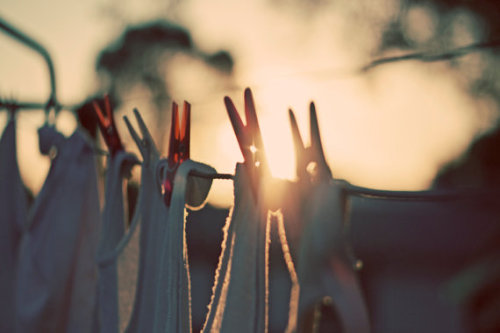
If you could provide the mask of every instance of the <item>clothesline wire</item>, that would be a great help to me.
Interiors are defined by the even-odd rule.
[[[189,172],[189,175],[192,176],[200,178],[211,179],[231,180],[235,179],[233,174],[223,173],[204,173],[199,171],[193,170]]]
[[[344,182],[340,186],[345,190],[348,195],[383,200],[408,201],[448,201],[473,197],[479,198],[490,197],[498,197],[500,200],[500,189],[465,189],[461,190],[457,189],[441,190],[409,191],[396,191],[375,189],[357,186]]]
[[[341,186],[348,195],[375,199],[384,200],[409,201],[447,201],[472,197],[500,197],[500,189],[481,189],[459,190],[436,190],[414,191],[404,191],[384,190],[376,189],[353,185],[343,180],[334,180],[337,185]],[[234,180],[235,175],[228,173],[206,173],[194,170],[189,173],[190,176],[207,179]],[[105,155],[109,156],[110,153],[98,147],[91,142],[93,150],[100,155]]]
[[[50,78],[51,94],[47,103],[25,102],[18,102],[14,100],[10,100],[0,99],[0,111],[35,110],[47,110],[51,107],[55,107],[58,110],[64,109],[74,112],[75,106],[64,105],[58,102],[56,95],[56,88],[54,68],[50,55],[46,49],[40,44],[28,36],[12,26],[0,18],[0,28],[16,39],[37,52],[43,57],[47,64]],[[431,62],[449,60],[463,56],[470,53],[488,49],[492,49],[500,47],[500,40],[494,40],[492,41],[475,43],[460,47],[440,53],[422,52],[415,52],[399,56],[379,58],[373,61],[357,70],[351,71],[341,71],[337,70],[333,76],[338,76],[342,72],[344,77],[346,75],[352,76],[362,74],[378,66],[391,63],[412,60],[417,60],[425,62]],[[499,190],[493,191],[489,190],[477,191],[456,191],[456,190],[444,192],[440,191],[420,191],[416,192],[406,191],[388,191],[372,189],[355,186],[346,183],[342,186],[348,194],[381,199],[407,200],[416,201],[425,201],[448,200],[461,197],[475,195],[485,195],[500,194]],[[193,171],[189,175],[202,178],[221,179],[234,179],[233,174],[209,174]],[[332,69],[324,69],[321,73],[327,72]],[[97,152],[102,154],[104,152],[97,149]]]
[[[472,197],[493,197],[498,196],[500,200],[500,189],[488,189],[452,190],[436,190],[414,191],[404,191],[384,190],[376,189],[353,185],[345,181],[337,180],[333,181],[340,185],[348,195],[375,199],[384,200],[409,201],[447,201]],[[234,180],[234,175],[227,173],[205,173],[198,171],[191,171],[189,174],[190,176],[209,179]],[[92,144],[95,153],[102,155],[109,155],[108,152]]]

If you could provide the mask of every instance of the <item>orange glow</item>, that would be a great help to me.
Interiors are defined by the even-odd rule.
[[[346,9],[329,3],[307,15],[293,7],[276,7],[265,1],[252,2],[219,0],[209,2],[195,0],[179,3],[175,15],[177,22],[189,28],[195,43],[210,52],[225,48],[235,57],[234,77],[220,75],[201,61],[185,54],[177,54],[164,64],[170,96],[180,104],[185,99],[192,103],[191,155],[193,159],[212,165],[220,172],[233,174],[236,163],[243,159],[224,107],[223,98],[226,94],[242,107],[242,90],[248,85],[253,91],[267,158],[273,177],[295,179],[295,159],[287,112],[288,107],[294,110],[305,142],[309,142],[308,105],[312,99],[316,103],[324,150],[334,176],[362,186],[386,189],[411,190],[426,189],[443,164],[460,156],[476,136],[491,128],[498,118],[497,105],[491,98],[472,96],[467,89],[468,81],[482,76],[485,64],[481,54],[469,55],[454,68],[446,62],[432,64],[411,62],[381,66],[367,73],[352,75],[346,73],[366,63],[375,52],[381,37],[380,32],[369,24],[374,19],[382,25],[392,20],[399,10],[399,0],[392,0],[346,4]],[[30,33],[50,50],[56,66],[59,100],[69,104],[79,102],[100,89],[93,67],[97,53],[123,30],[123,23],[99,16],[99,1],[78,2],[51,0],[49,5],[32,2],[29,7],[10,0],[3,7],[4,17]],[[21,99],[43,100],[49,93],[42,61],[5,37],[0,37],[3,48],[0,75],[8,79],[0,83],[0,97],[17,97]],[[47,159],[39,156],[36,129],[44,120],[41,112],[19,113],[18,145],[20,168],[24,181],[37,194],[49,166]],[[133,107],[138,107],[163,153],[169,142],[160,142],[169,124],[159,124],[151,92],[138,84],[129,91],[116,115],[118,129],[128,150],[138,152],[120,118],[125,114],[130,115]],[[410,11],[405,32],[411,40],[424,41],[432,37],[439,18],[432,7],[424,6]],[[131,23],[159,17],[163,5],[158,2],[147,4],[134,0],[120,7],[124,20]],[[479,38],[474,33],[475,20],[461,18],[452,28],[459,45]],[[216,181],[210,195],[211,202],[227,206],[232,200],[232,183],[227,181]],[[77,126],[72,115],[61,113],[57,127],[67,135]],[[359,9],[368,20],[351,20]],[[53,16],[53,8],[57,8],[59,15]],[[5,123],[5,117],[0,120],[0,129]]]

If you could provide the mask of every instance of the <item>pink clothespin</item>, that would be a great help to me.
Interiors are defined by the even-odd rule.
[[[189,159],[190,151],[190,104],[186,101],[184,102],[182,123],[179,122],[178,106],[174,101],[172,105],[172,120],[171,124],[169,148],[167,160],[168,169],[166,174],[166,178],[162,181],[165,203],[168,207],[170,204],[175,174],[180,164]]]
[[[98,117],[98,124],[101,130],[102,135],[110,152],[111,156],[115,156],[116,152],[120,151],[124,149],[116,127],[108,95],[104,95],[104,103],[106,114],[105,116],[103,112],[97,101],[93,101],[94,109]]]
[[[311,142],[309,147],[305,147],[300,134],[296,119],[292,110],[289,110],[289,114],[293,139],[296,153],[296,168],[297,176],[300,180],[304,180],[308,179],[314,181],[327,181],[332,178],[332,174],[325,157],[321,141],[316,111],[314,102],[310,102],[310,140]]]
[[[248,172],[252,187],[255,199],[257,198],[259,177],[270,174],[266,158],[260,129],[254,103],[253,97],[250,88],[246,88],[244,94],[245,107],[246,125],[244,125],[235,106],[230,98],[226,96],[224,100],[226,108],[244,159],[244,163]]]

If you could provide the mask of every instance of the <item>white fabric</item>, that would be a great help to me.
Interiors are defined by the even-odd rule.
[[[323,183],[313,186],[305,202],[303,202],[304,207],[303,216],[305,225],[300,243],[297,272],[300,285],[299,307],[298,311],[299,327],[303,327],[301,322],[304,318],[305,312],[321,302],[324,297],[329,296],[333,302],[334,307],[338,314],[345,333],[361,333],[370,331],[367,311],[354,269],[346,254],[344,234],[344,213],[342,189],[336,184]]]
[[[157,164],[159,155],[153,143],[143,145],[141,152],[143,155],[143,163],[141,177],[141,184],[139,192],[140,201],[134,217],[133,226],[140,220],[141,225],[139,245],[140,249],[139,256],[139,269],[134,304],[130,321],[125,331],[130,333],[137,332],[152,332],[154,324],[155,306],[159,272],[160,247],[162,238],[166,228],[167,218],[167,210],[160,192],[157,177]]]
[[[169,210],[166,205],[160,192],[159,176],[166,176],[161,172],[168,170],[167,160],[159,160],[159,154],[149,133],[139,114],[136,114],[143,136],[142,140],[129,124],[130,131],[140,150],[143,157],[143,170],[141,178],[140,201],[139,208],[133,222],[133,226],[140,218],[141,222],[139,268],[136,292],[132,315],[126,332],[161,332],[165,330],[170,331],[168,327],[175,327],[175,331],[191,332],[190,307],[190,291],[189,273],[187,265],[187,249],[185,243],[184,218],[184,211],[186,203],[192,206],[203,205],[211,185],[211,180],[187,177],[189,171],[195,170],[212,173],[216,171],[211,168],[191,161],[186,161],[179,166],[174,181],[174,191]]]
[[[201,208],[205,202],[212,180],[198,177],[188,177],[190,171],[196,171],[208,174],[215,174],[216,170],[207,165],[195,162],[191,160],[185,160],[178,168],[175,175],[172,197],[168,214],[167,227],[162,244],[160,259],[158,263],[160,270],[154,332],[192,332],[191,317],[191,293],[187,244],[186,242],[185,213],[186,201],[191,198],[197,198],[190,203],[197,203],[196,209]]]
[[[54,144],[57,149],[57,155],[54,159],[43,187],[33,206],[29,228],[22,241],[19,261],[16,310],[17,328],[18,332],[91,332],[94,312],[97,275],[95,261],[100,220],[94,153],[81,133],[77,130],[68,140],[51,128],[45,127],[40,130],[40,147],[44,150]]]
[[[256,203],[250,185],[244,165],[238,164],[236,170],[234,184],[235,204],[224,228],[224,238],[222,246],[222,252],[216,272],[212,298],[204,326],[203,332],[267,332],[268,297],[267,264],[268,259],[266,255],[269,243],[269,225],[267,217],[267,211],[260,203]]]
[[[102,216],[102,220],[101,234],[97,258],[98,262],[99,277],[98,282],[98,303],[95,321],[97,326],[93,331],[107,333],[119,332],[119,307],[118,284],[118,256],[121,252],[116,250],[125,234],[124,208],[123,197],[123,180],[129,173],[132,166],[137,160],[135,156],[122,151],[118,151],[115,156],[110,159],[108,166],[105,195],[105,204]]]
[[[138,278],[140,247],[140,231],[141,225],[136,222],[135,227],[135,231],[132,231],[132,225],[127,234],[130,234],[130,239],[119,255],[117,261],[118,265],[118,283],[119,331],[124,332],[130,321],[133,310]],[[136,207],[139,207],[139,202],[137,202]]]
[[[13,116],[8,123],[3,133],[0,143],[0,254],[0,332],[14,332],[15,306],[14,307],[15,298],[15,290],[16,276],[19,248],[23,231],[25,227],[27,206],[26,197],[23,186],[18,167],[16,152],[16,125]]]

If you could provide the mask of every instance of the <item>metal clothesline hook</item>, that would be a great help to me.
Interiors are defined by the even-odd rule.
[[[50,111],[54,110],[56,116],[61,107],[57,99],[56,90],[56,82],[54,66],[52,59],[49,53],[46,48],[29,36],[13,26],[4,19],[0,17],[0,27],[4,32],[41,55],[45,61],[49,72],[50,84],[50,88],[51,92],[49,97],[45,106],[46,124],[48,124],[50,117]]]

